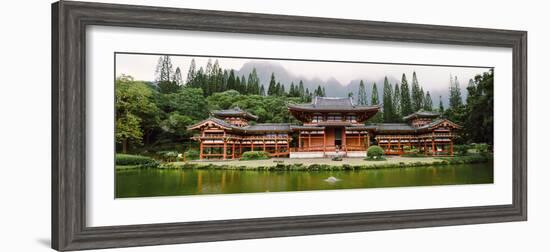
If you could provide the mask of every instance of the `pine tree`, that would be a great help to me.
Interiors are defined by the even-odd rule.
[[[275,95],[277,90],[276,89],[276,83],[274,73],[272,73],[267,93],[269,97],[270,96]]]
[[[391,83],[390,85],[386,76],[384,80],[383,97],[383,121],[386,122],[392,122],[393,120],[394,111],[393,107],[392,90]]]
[[[304,97],[304,101],[307,102],[311,102],[311,94],[308,88],[306,88]]]
[[[281,85],[280,96],[286,96],[287,95],[285,90],[285,86],[283,85]]]
[[[454,82],[452,77],[451,75],[450,81],[450,85],[449,92],[450,90],[449,105],[449,109],[454,110],[455,110],[459,109],[462,105],[462,99],[461,94],[460,85],[456,76],[455,75]]]
[[[265,96],[266,95],[264,85],[261,85],[260,89],[260,93],[258,93],[262,96]]]
[[[306,98],[304,97],[305,95],[304,85],[302,80],[300,80],[298,90],[298,96],[302,98],[302,99]]]
[[[442,98],[443,97],[439,96],[439,113],[442,114],[445,112],[444,106],[443,105]]]
[[[377,105],[379,104],[379,100],[377,87],[376,83],[373,83],[373,85],[371,95],[371,105]]]
[[[401,115],[406,116],[413,113],[412,109],[410,92],[408,82],[404,73],[403,72],[402,78],[400,91],[401,93],[401,101],[400,99],[401,107]]]
[[[242,92],[240,88],[241,86],[241,81],[239,77],[236,77],[235,79],[234,86],[234,90],[235,90],[242,94]]]
[[[178,67],[177,67],[174,74],[174,82],[179,86],[183,86],[183,81],[180,68]]]
[[[294,84],[295,83],[291,82],[289,93],[290,98],[291,97],[294,97],[295,95],[295,91],[296,93],[295,89]]]
[[[358,105],[368,105],[366,91],[365,86],[363,80],[361,80],[359,84],[358,94],[357,101],[358,101]]]
[[[424,110],[427,111],[432,111],[433,109],[433,105],[431,96],[429,91],[427,91],[426,94],[424,101]]]
[[[421,100],[421,104],[420,109],[423,109],[425,104],[425,94],[422,86],[420,90]]]
[[[395,83],[394,88],[393,98],[392,102],[393,108],[393,113],[391,116],[393,122],[400,122],[403,116],[401,112],[401,95],[400,88],[398,83]]]
[[[414,112],[418,111],[423,108],[423,101],[424,97],[423,90],[422,92],[417,78],[416,73],[417,72],[413,72],[412,85],[412,101],[411,105],[412,107],[412,111]]]
[[[162,82],[170,82],[174,81],[174,72],[173,67],[170,56],[165,55],[167,56],[161,56],[158,61],[155,72],[155,82],[159,83]]]
[[[171,56],[161,56],[158,61],[155,72],[155,81],[161,93],[171,93],[176,92],[180,88],[175,81],[175,75],[170,57]]]
[[[240,81],[239,92],[243,94],[246,94],[247,92],[247,82],[245,77],[243,73],[243,75],[241,77]]]
[[[247,85],[247,90],[249,94],[253,94],[257,95],[260,93],[260,89],[259,78],[257,74],[256,68],[253,68],[252,72],[249,75]]]
[[[188,72],[186,80],[186,85],[192,87],[198,87],[198,83],[195,82],[196,72],[195,68],[196,68],[194,57],[191,61]]]
[[[326,97],[326,93],[324,85],[322,88],[322,96],[325,97]]]
[[[229,72],[229,74],[227,82],[227,89],[230,90],[237,90],[237,89],[236,85],[237,81],[235,78],[235,73],[233,69],[232,68]],[[240,85],[240,80],[238,82]]]

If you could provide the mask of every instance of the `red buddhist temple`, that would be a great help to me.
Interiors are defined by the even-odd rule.
[[[274,157],[307,158],[320,158],[330,156],[365,157],[367,148],[372,144],[376,144],[384,148],[386,154],[403,155],[406,146],[413,148],[430,155],[453,155],[453,141],[460,126],[446,119],[440,119],[439,114],[425,111],[419,111],[403,118],[406,123],[394,123],[364,124],[380,110],[379,106],[366,106],[356,105],[351,98],[339,98],[315,97],[311,103],[305,104],[288,104],[288,110],[296,119],[300,121],[302,125],[294,125],[282,123],[251,123],[259,118],[238,108],[226,110],[213,111],[209,118],[189,127],[190,130],[196,130],[201,132],[192,138],[200,143],[200,158],[237,159],[246,151],[259,150],[267,152]]]

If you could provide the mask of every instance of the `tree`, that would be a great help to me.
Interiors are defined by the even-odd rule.
[[[271,75],[270,82],[269,84],[267,93],[269,97],[270,96],[275,95],[277,90],[276,89],[276,82],[275,77],[273,72]]]
[[[359,86],[358,92],[358,96],[357,101],[358,99],[358,105],[368,105],[367,102],[368,104],[367,98],[365,86],[363,80],[361,80]]]
[[[353,100],[353,94],[354,96],[353,92],[348,92],[348,98],[352,98]]]
[[[235,74],[233,69],[232,68],[229,72],[229,75],[227,81],[227,89],[230,90],[237,90],[236,83]],[[240,85],[240,81],[239,79],[239,83]]]
[[[459,123],[463,121],[466,116],[465,112],[466,114],[465,106],[463,106],[461,94],[460,85],[456,76],[455,75],[454,81],[451,75],[450,80],[449,93],[450,91],[449,100],[449,108],[445,111],[445,115],[448,119]]]
[[[247,82],[245,77],[244,74],[241,76],[240,83],[238,90],[241,94],[246,94],[247,92]]]
[[[392,102],[393,106],[393,113],[391,116],[393,122],[400,122],[403,116],[401,112],[401,97],[400,88],[398,83],[395,83],[394,88],[393,98]]]
[[[401,92],[400,107],[402,116],[406,116],[413,113],[411,102],[411,98],[407,78],[406,80],[406,76],[403,72],[402,78],[400,92]]]
[[[424,101],[424,105],[423,109],[426,111],[432,111],[433,109],[433,104],[429,90],[428,92],[427,90],[426,95]]]
[[[412,85],[412,100],[411,104],[413,112],[418,111],[423,108],[423,102],[424,96],[423,92],[420,87],[417,77],[416,72],[413,72]]]
[[[252,94],[258,95],[260,92],[259,82],[259,78],[257,74],[256,68],[253,68],[252,72],[250,73],[248,77],[247,88],[247,93]]]
[[[442,98],[443,97],[439,96],[439,112],[440,114],[444,114],[445,110],[443,105]]]
[[[394,112],[392,94],[392,90],[391,83],[390,85],[386,76],[384,80],[383,97],[383,121],[386,122],[392,122],[394,118],[393,119]]]
[[[184,84],[183,81],[180,68],[178,66],[175,71],[174,78],[174,80],[175,84],[181,87]]]
[[[266,95],[264,85],[261,85],[260,90],[260,94],[261,96],[265,96]]]
[[[462,104],[462,99],[461,94],[460,85],[456,76],[455,75],[454,82],[452,77],[451,75],[450,81],[450,85],[449,89],[450,93],[449,100],[449,108],[452,110],[459,108]]]
[[[371,105],[377,105],[379,104],[379,100],[377,87],[376,83],[373,83],[373,85],[371,95]]]
[[[126,153],[131,145],[141,145],[143,141],[144,132],[150,128],[155,127],[158,122],[159,109],[153,101],[153,89],[143,82],[134,81],[133,77],[122,75],[115,80],[115,116],[116,120],[115,125],[115,139],[118,144],[121,144],[122,152]]]
[[[471,81],[467,88],[468,94],[466,101],[466,109],[465,117],[463,121],[463,138],[469,143],[486,143],[493,146],[494,141],[493,136],[494,130],[494,122],[493,111],[494,107],[493,88],[493,80],[494,78],[493,69],[480,75],[475,76],[475,80]]]
[[[170,56],[165,55],[167,56],[161,56],[158,61],[157,64],[155,71],[155,82],[170,82],[174,81],[174,71]]]
[[[304,85],[302,79],[301,81],[300,79],[299,84],[298,90],[299,96],[300,97],[303,99],[306,97],[304,97],[305,95]]]
[[[198,87],[198,86],[195,82],[196,72],[195,68],[196,68],[194,57],[191,61],[188,72],[186,80],[186,85],[192,87]]]
[[[161,56],[158,61],[155,71],[155,81],[159,89],[163,93],[168,93],[175,92],[180,88],[175,81],[175,75],[170,57],[171,56]]]
[[[379,98],[379,96],[376,83],[373,83],[373,85],[371,95],[371,105],[373,105],[374,106],[379,104],[380,103]],[[376,113],[370,120],[371,122],[375,122],[377,123],[382,122],[383,119],[381,114],[380,113]],[[391,90],[391,86],[390,84],[390,88]]]

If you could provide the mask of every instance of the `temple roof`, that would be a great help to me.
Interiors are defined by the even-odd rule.
[[[440,116],[440,114],[435,112],[420,110],[418,111],[404,117],[403,116],[403,120],[407,121],[418,118],[436,118]]]
[[[189,131],[190,130],[198,129],[204,126],[208,126],[209,123],[213,123],[226,129],[230,131],[249,133],[253,133],[276,132],[291,132],[291,125],[287,123],[264,123],[260,124],[250,125],[243,127],[232,125],[218,118],[212,117],[208,118],[188,127]]]
[[[438,119],[430,123],[419,127],[414,127],[408,124],[404,123],[383,123],[366,125],[365,127],[369,130],[373,130],[379,133],[393,132],[406,133],[417,133],[431,130],[433,127],[437,127],[441,124],[448,125],[454,128],[460,128],[460,126],[446,119]]]
[[[212,111],[212,115],[219,118],[234,117],[240,117],[252,120],[257,120],[258,118],[257,116],[250,113],[246,111],[242,110],[238,107],[233,108],[225,110],[218,110]]]
[[[199,128],[204,124],[210,122],[212,122],[224,128],[231,129],[235,128],[234,126],[230,124],[225,121],[218,118],[213,117],[209,117],[209,118],[203,120],[197,123],[187,127],[189,130]]]
[[[247,132],[290,132],[291,130],[291,125],[287,123],[264,123],[260,124],[250,125],[245,127],[241,127],[238,129]]]
[[[291,125],[291,130],[324,130],[325,128],[326,127],[316,126],[307,126]]]
[[[368,128],[376,130],[378,132],[415,132],[416,129],[410,125],[405,123],[382,123],[374,125],[369,125]]]

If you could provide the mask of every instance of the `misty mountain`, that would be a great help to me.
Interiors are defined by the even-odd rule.
[[[285,86],[285,90],[288,91],[292,82],[297,86],[301,79],[304,84],[304,88],[308,88],[312,92],[316,89],[318,85],[324,86],[326,91],[326,95],[332,97],[347,97],[349,92],[353,92],[355,100],[358,94],[359,84],[362,79],[365,84],[369,102],[373,84],[376,82],[380,100],[382,100],[384,79],[380,77],[376,79],[368,76],[362,76],[347,83],[342,83],[334,78],[329,78],[325,80],[318,78],[309,78],[296,75],[288,71],[280,64],[276,62],[270,62],[266,61],[254,60],[246,63],[239,69],[235,72],[240,76],[245,75],[248,79],[248,75],[255,67],[262,86],[263,84],[266,91],[268,87],[272,73],[274,73],[276,81]],[[443,83],[440,90],[423,90],[430,92],[434,106],[438,106],[439,102],[439,96],[441,95],[445,108],[448,104],[448,98],[449,94],[448,87],[448,83]],[[388,81],[394,86],[396,83],[401,84],[401,76],[388,76]],[[462,95],[465,96],[466,92],[465,85],[462,85]],[[409,86],[411,81],[409,78]]]

